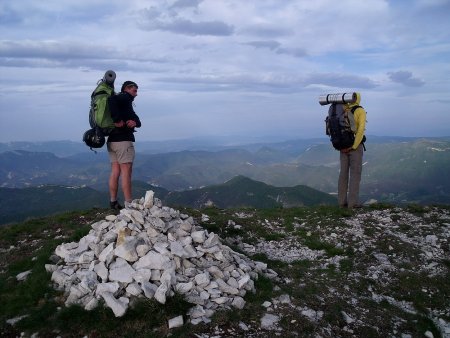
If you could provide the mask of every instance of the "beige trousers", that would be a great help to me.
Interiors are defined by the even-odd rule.
[[[351,208],[359,204],[359,190],[361,178],[363,153],[363,146],[360,144],[357,149],[348,153],[340,153],[340,172],[338,184],[338,200],[339,206],[347,206]]]

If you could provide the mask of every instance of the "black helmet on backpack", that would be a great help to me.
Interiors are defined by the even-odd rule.
[[[105,137],[99,128],[93,128],[86,131],[83,136],[83,140],[86,144],[88,146],[91,148],[102,148],[105,143]]]

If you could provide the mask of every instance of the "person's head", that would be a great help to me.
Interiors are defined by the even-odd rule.
[[[133,97],[137,96],[138,85],[135,82],[131,81],[126,81],[122,84],[121,91],[122,92],[126,92],[133,96]]]

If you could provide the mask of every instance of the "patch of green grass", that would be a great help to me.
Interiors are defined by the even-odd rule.
[[[347,258],[340,260],[340,271],[344,273],[348,273],[352,272],[354,267],[354,263],[352,259]]]
[[[331,256],[343,255],[345,254],[345,250],[340,248],[338,248],[331,244],[324,242],[323,242],[316,236],[309,236],[304,239],[304,244],[309,248],[312,250],[324,250],[328,256],[333,257]]]
[[[396,207],[392,204],[381,202],[379,203],[375,203],[370,205],[369,208],[375,210],[381,210],[392,209]]]
[[[415,204],[409,204],[406,208],[407,211],[413,214],[418,215],[422,215],[428,211],[428,208],[421,205]]]
[[[263,303],[265,301],[272,298],[273,296],[274,290],[273,292],[274,285],[271,279],[261,275],[260,274],[258,278],[255,282],[256,293],[248,293],[245,297],[246,300],[251,303],[256,303],[259,305]]]

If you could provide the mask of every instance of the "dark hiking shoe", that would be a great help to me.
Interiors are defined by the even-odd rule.
[[[114,210],[119,210],[123,209],[123,205],[122,207],[117,200],[113,202],[110,202],[110,208]]]

